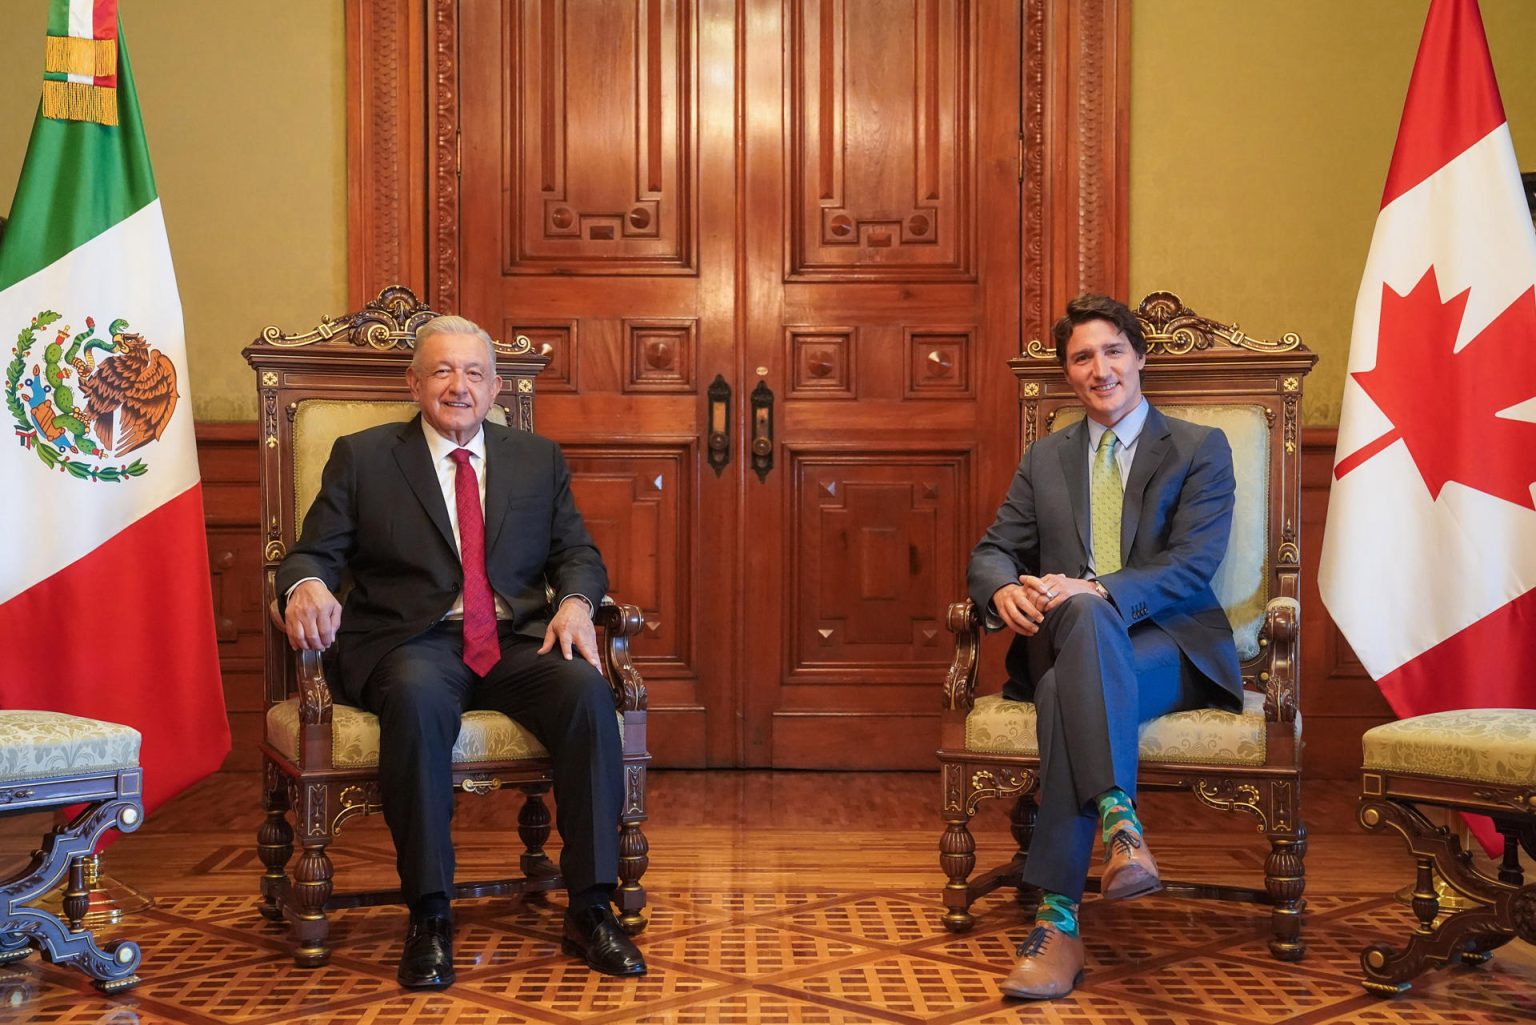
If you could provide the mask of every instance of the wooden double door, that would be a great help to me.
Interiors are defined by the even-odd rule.
[[[953,650],[944,609],[962,594],[967,552],[988,521],[1017,461],[1018,392],[1005,361],[1019,352],[1026,282],[1023,232],[1026,5],[986,0],[464,0],[453,8],[453,80],[436,79],[435,107],[456,120],[426,153],[442,187],[423,224],[446,245],[427,261],[449,303],[505,339],[523,333],[552,356],[537,384],[536,429],[561,442],[573,470],[576,497],[608,563],[614,593],[644,609],[645,630],[633,648],[649,688],[651,748],[659,764],[862,768],[931,767],[941,684]]]

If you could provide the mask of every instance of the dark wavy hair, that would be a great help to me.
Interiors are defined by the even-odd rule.
[[[1068,303],[1065,315],[1054,323],[1052,330],[1056,358],[1060,364],[1065,365],[1067,343],[1074,329],[1081,324],[1094,320],[1103,320],[1113,325],[1123,333],[1137,354],[1143,357],[1146,353],[1146,342],[1140,322],[1132,311],[1124,304],[1108,296],[1090,293],[1077,296]]]

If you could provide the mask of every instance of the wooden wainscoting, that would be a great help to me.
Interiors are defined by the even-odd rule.
[[[261,539],[257,474],[257,433],[255,423],[198,423],[197,428],[215,612],[226,701],[234,746],[224,769],[255,772],[259,765],[255,747],[261,732],[262,640]],[[1336,432],[1332,427],[1303,430],[1303,677],[1302,697],[1308,774],[1317,777],[1349,777],[1358,771],[1361,733],[1392,717],[1385,701],[1327,615],[1318,596],[1316,575]],[[659,764],[666,764],[668,723],[697,720],[698,709],[690,704],[670,707],[653,692],[650,720]],[[940,681],[936,676],[933,689],[936,704]]]
[[[260,764],[256,748],[261,735],[263,646],[262,569],[258,464],[258,435],[256,422],[197,422],[196,433],[203,490],[208,554],[212,577],[213,601],[225,700],[231,726],[232,749],[223,766],[225,770],[257,771]]]

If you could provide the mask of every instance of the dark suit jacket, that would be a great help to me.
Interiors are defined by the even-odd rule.
[[[276,587],[280,600],[298,580],[318,576],[335,594],[348,585],[334,656],[340,690],[355,703],[379,659],[398,645],[426,631],[450,610],[464,584],[445,501],[418,416],[405,424],[387,424],[337,439],[323,472],[320,489],[304,520],[301,536],[277,571]],[[570,475],[557,444],[539,436],[486,422],[485,549],[490,586],[510,605],[516,632],[541,639],[551,613],[545,583],[560,597],[578,593],[597,607],[607,588],[606,572],[598,551],[584,527],[570,491]]]
[[[1130,628],[1149,620],[1169,634],[1199,672],[1218,687],[1230,708],[1241,708],[1241,678],[1229,622],[1210,584],[1228,546],[1235,489],[1230,448],[1221,430],[1167,417],[1150,407],[1125,487],[1122,520],[1123,569],[1099,578]],[[992,526],[973,550],[968,568],[968,589],[977,607],[988,610],[995,590],[1025,574],[1057,573],[1084,578],[1089,564],[1089,430],[1085,420],[1035,441],[1024,454],[1013,482]],[[1034,681],[1029,671],[1028,638],[1017,637],[1006,660],[1010,676],[1032,694]]]

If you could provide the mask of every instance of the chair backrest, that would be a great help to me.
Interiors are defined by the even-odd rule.
[[[416,414],[404,374],[412,356],[416,329],[439,314],[421,302],[409,289],[397,286],[386,289],[361,310],[338,319],[323,319],[315,329],[299,334],[287,334],[272,326],[242,352],[257,374],[261,453],[259,473],[264,528],[264,601],[272,597],[276,569],[298,535],[303,517],[318,488],[321,471],[336,438],[383,423],[403,421]],[[533,429],[534,378],[548,364],[548,356],[533,352],[527,338],[520,336],[511,344],[497,342],[497,370],[505,383],[489,418],[525,430]],[[292,659],[283,657],[286,641],[270,621],[267,625],[267,703],[283,700],[293,690]]]
[[[1147,339],[1147,360],[1142,382],[1143,392],[1165,415],[1222,428],[1233,451],[1236,492],[1231,543],[1213,584],[1233,626],[1235,643],[1250,686],[1261,651],[1260,634],[1268,602],[1275,597],[1299,598],[1300,545],[1300,454],[1298,421],[1303,380],[1317,360],[1294,333],[1272,342],[1250,338],[1233,325],[1222,324],[1194,313],[1172,292],[1153,292],[1136,309]],[[1024,445],[1080,419],[1084,413],[1055,358],[1054,346],[1036,341],[1009,364],[1021,383]]]

